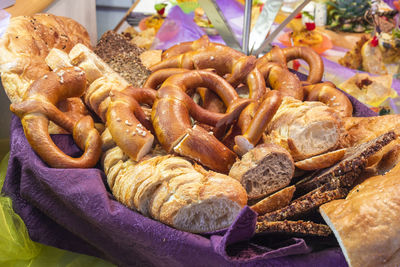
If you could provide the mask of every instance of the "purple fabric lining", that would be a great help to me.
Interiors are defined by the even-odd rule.
[[[246,207],[241,212],[236,221],[223,236],[215,235],[208,237],[179,231],[130,210],[113,199],[104,185],[104,173],[98,169],[53,169],[46,166],[31,149],[24,135],[20,120],[14,115],[11,125],[11,154],[3,192],[12,198],[14,211],[19,214],[26,224],[30,236],[34,241],[72,251],[100,257],[122,266],[198,266],[230,266],[240,264],[247,266],[269,265],[302,266],[318,265],[331,266],[346,266],[345,260],[338,247],[332,247],[322,251],[313,252],[303,239],[293,238],[282,243],[282,247],[277,244],[283,240],[277,240],[274,249],[252,243],[256,214]],[[56,144],[69,155],[78,155],[79,151],[68,134],[53,137]],[[239,246],[229,247],[240,242]]]
[[[6,179],[2,191],[12,198],[14,211],[19,214],[26,224],[30,236],[34,241],[72,251],[100,257],[122,266],[230,266],[234,265],[255,266],[347,266],[339,247],[330,244],[322,249],[300,238],[276,239],[272,236],[253,236],[256,219],[256,214],[247,207],[243,209],[229,229],[205,235],[198,235],[180,231],[143,216],[118,203],[107,190],[105,183],[105,175],[99,168],[87,169],[51,169],[34,153],[26,139],[19,118],[13,115],[11,126],[11,150]],[[56,144],[69,155],[77,156],[81,153],[74,143],[70,135],[59,135],[52,137]],[[375,116],[374,112],[350,96],[354,109],[354,116]],[[305,80],[305,75],[297,74],[301,79]],[[264,243],[260,244],[260,238]]]

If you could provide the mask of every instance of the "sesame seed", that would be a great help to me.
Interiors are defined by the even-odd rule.
[[[129,129],[128,130],[127,128],[126,133],[129,133]]]
[[[121,122],[121,119],[119,118],[116,119],[117,122]]]
[[[135,136],[136,134],[136,132],[132,132],[132,136]]]
[[[211,55],[210,60],[214,60],[215,59],[213,55],[212,57]]]
[[[48,77],[47,73],[46,75],[43,76],[44,79],[47,79]]]
[[[125,124],[128,126],[131,126],[134,125],[127,120],[125,120]]]

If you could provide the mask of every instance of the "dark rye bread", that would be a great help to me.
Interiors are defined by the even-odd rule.
[[[337,199],[343,198],[348,194],[348,189],[344,188],[338,187],[338,184],[332,183],[328,183],[291,202],[289,205],[282,208],[258,217],[257,221],[280,221],[285,220],[291,218],[298,218],[303,216],[307,214],[323,204],[331,201]]]
[[[249,199],[259,199],[275,192],[287,186],[290,182],[294,174],[294,162],[290,154],[283,147],[270,143],[264,143],[266,144],[259,145],[252,149],[244,155],[241,160],[236,162],[232,167],[228,175],[239,181],[246,190]]]
[[[281,233],[298,236],[305,236],[303,235],[312,236],[320,236],[325,237],[331,235],[332,233],[331,229],[327,225],[314,223],[314,222],[298,220],[300,221],[290,221],[287,220],[283,221],[270,222],[268,221],[257,222],[255,232],[258,233]]]
[[[337,183],[342,187],[351,187],[359,176],[366,166],[368,158],[380,150],[386,145],[396,138],[396,135],[392,130],[368,142],[349,148],[348,149],[344,157],[341,161],[329,168],[320,171],[307,178],[300,181],[296,184],[296,195],[302,195],[324,184],[332,182]]]
[[[133,44],[123,35],[110,30],[103,34],[93,51],[114,70],[135,87],[142,87],[142,86],[151,72],[143,65],[139,57],[141,53],[145,51],[144,49],[140,48]]]

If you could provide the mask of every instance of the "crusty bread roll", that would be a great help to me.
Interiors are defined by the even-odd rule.
[[[341,120],[336,111],[320,102],[313,102],[309,101],[303,102],[290,97],[285,97],[281,105],[273,118],[269,124],[267,130],[268,134],[265,141],[273,142],[287,149],[296,161],[308,158],[334,149],[338,146],[341,133]]]
[[[270,143],[266,143],[258,146],[252,149],[244,155],[240,161],[235,162],[230,170],[229,175],[239,181],[243,186],[246,189],[249,199],[258,199],[274,192],[288,185],[290,182],[294,174],[294,163],[290,154],[283,148],[278,145]]]
[[[400,266],[400,207],[400,173],[397,171],[391,171],[387,175],[371,177],[353,189],[345,199],[332,201],[321,206],[320,211],[324,219],[332,229],[341,247],[346,259],[350,266],[356,267],[381,266]]]
[[[195,166],[184,158],[168,155],[158,146],[154,149],[140,161],[136,162],[129,158],[113,141],[110,131],[106,128],[102,135],[103,147],[104,152],[102,162],[104,170],[107,176],[107,182],[116,199],[128,207],[178,229],[196,233],[208,232],[227,227],[231,224],[241,209],[247,202],[246,192],[239,182],[225,175],[207,171],[200,166]]]
[[[82,43],[90,47],[90,40],[87,31],[77,22],[69,18],[56,16],[49,14],[38,14],[31,16],[19,16],[11,19],[6,31],[0,40],[0,68],[2,83],[7,94],[12,103],[20,102],[27,89],[32,82],[42,76],[50,70],[45,61],[46,56],[52,48],[57,48],[69,52],[74,45],[78,43]]]

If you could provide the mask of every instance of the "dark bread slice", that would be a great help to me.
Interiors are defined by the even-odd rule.
[[[318,224],[313,222],[300,220],[298,221],[290,221],[284,220],[286,221],[279,221],[271,222],[267,221],[257,222],[255,232],[258,233],[281,233],[293,235],[299,235],[304,236],[302,235],[313,236],[320,236],[324,237],[328,236],[332,234],[330,227],[324,224]]]
[[[258,215],[262,215],[266,213],[274,211],[284,207],[288,205],[292,199],[295,191],[295,186],[291,186],[287,187],[261,200],[255,204],[251,206],[251,209],[258,213]]]
[[[123,35],[110,30],[104,33],[100,39],[94,50],[94,52],[114,70],[135,87],[141,87],[151,73],[142,63],[140,56],[145,50],[136,46],[132,43]]]
[[[287,186],[290,182],[294,173],[294,162],[290,154],[283,148],[275,144],[268,143],[257,146],[245,154],[240,161],[237,161],[232,167],[228,175],[238,180],[246,190],[249,199],[259,199],[277,191]]]
[[[300,181],[296,185],[296,195],[301,195],[321,186],[322,185],[330,182],[339,183],[341,187],[351,187],[365,168],[369,157],[380,150],[386,145],[396,138],[396,135],[392,130],[368,142],[349,148],[348,149],[343,159],[339,162],[331,167],[315,173],[311,176]]]
[[[258,217],[258,221],[280,221],[285,220],[291,218],[298,218],[310,212],[323,204],[336,199],[344,198],[348,194],[348,189],[339,187],[337,183],[328,183],[291,202],[289,205],[280,209],[266,214]]]

